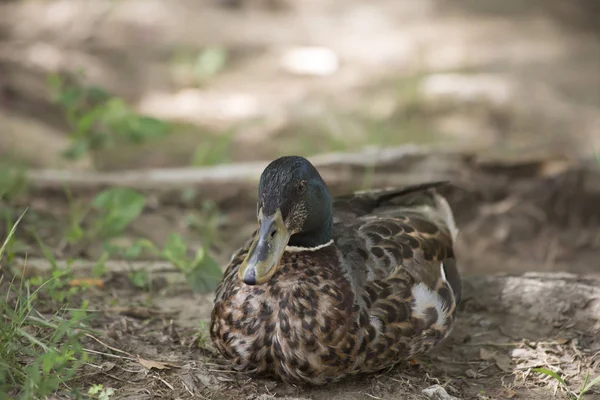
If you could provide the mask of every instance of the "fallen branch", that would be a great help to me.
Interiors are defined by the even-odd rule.
[[[30,176],[31,182],[36,188],[45,189],[61,188],[65,185],[72,187],[91,188],[102,186],[124,186],[142,189],[152,189],[181,188],[212,183],[223,184],[234,184],[255,183],[269,161],[252,162],[220,165],[210,167],[154,169],[112,172],[97,172],[61,170],[43,170],[31,171]],[[402,147],[386,149],[373,148],[353,153],[331,153],[310,157],[311,162],[326,175],[326,179],[334,185],[338,182],[347,180],[353,176],[346,176],[357,170],[379,169],[398,172],[405,170],[407,175],[415,175],[415,167],[426,162],[434,167],[423,173],[421,179],[427,174],[432,175],[447,174],[452,166],[456,166],[465,156],[458,153],[445,153],[411,145]]]
[[[433,147],[407,145],[394,148],[369,148],[351,153],[330,153],[309,157],[318,169],[334,194],[343,193],[366,188],[394,187],[434,180],[450,180],[453,185],[468,191],[474,191],[485,184],[487,192],[506,185],[508,181],[531,177],[555,176],[575,168],[582,168],[569,160],[548,155],[535,158],[513,160],[506,158],[498,160],[484,160],[470,151],[452,150],[440,150]],[[33,192],[52,192],[63,195],[66,187],[74,194],[92,193],[107,187],[127,187],[159,195],[161,200],[179,203],[182,190],[194,190],[199,198],[212,200],[219,203],[234,200],[238,203],[254,197],[258,179],[269,161],[262,161],[195,168],[154,169],[111,172],[98,172],[55,170],[34,170],[29,173],[30,187]]]

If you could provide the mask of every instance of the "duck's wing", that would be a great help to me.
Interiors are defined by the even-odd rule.
[[[342,254],[343,263],[357,282],[356,287],[373,280],[392,280],[399,276],[407,273],[417,282],[421,282],[434,291],[441,279],[447,280],[452,288],[456,299],[460,298],[461,284],[454,254],[453,246],[458,232],[451,209],[447,202],[435,189],[446,182],[433,182],[392,190],[368,191],[338,198],[334,202],[334,236],[336,243]]]

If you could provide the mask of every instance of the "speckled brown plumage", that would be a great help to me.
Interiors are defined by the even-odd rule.
[[[426,352],[445,338],[453,326],[457,304],[460,300],[461,286],[453,250],[453,241],[456,234],[451,212],[445,200],[434,191],[435,184],[397,190],[360,193],[333,200],[333,244],[314,250],[291,249],[283,254],[279,268],[266,283],[258,285],[247,285],[238,278],[238,270],[248,251],[253,238],[234,255],[216,292],[210,331],[215,346],[238,369],[246,372],[271,375],[290,382],[320,384],[339,380],[348,375],[377,371]]]

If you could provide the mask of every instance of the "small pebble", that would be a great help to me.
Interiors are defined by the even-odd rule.
[[[462,400],[458,398],[449,395],[443,387],[439,385],[435,385],[425,389],[421,392],[428,398],[432,400]]]

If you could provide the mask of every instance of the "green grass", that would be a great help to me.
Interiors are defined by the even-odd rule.
[[[600,376],[595,378],[590,381],[590,376],[588,371],[585,376],[584,381],[581,387],[578,391],[572,391],[569,386],[566,382],[560,375],[553,371],[548,369],[542,368],[534,368],[533,371],[546,375],[552,378],[558,382],[567,392],[571,400],[581,400],[586,393],[595,386],[600,386]]]
[[[102,276],[105,272],[104,264],[111,258],[138,259],[147,255],[171,262],[184,276],[194,292],[212,291],[221,277],[221,269],[209,252],[210,245],[218,240],[217,230],[220,214],[215,205],[208,203],[188,214],[187,229],[201,236],[202,245],[194,249],[180,234],[172,233],[164,244],[153,243],[142,234],[129,246],[118,240],[130,234],[130,225],[142,216],[147,207],[147,195],[128,188],[108,188],[97,193],[91,200],[76,197],[66,188],[66,216],[62,208],[36,212],[36,206],[22,213],[17,212],[27,201],[27,170],[5,161],[0,167],[0,219],[3,224],[0,234],[0,399],[43,399],[57,393],[106,400],[114,394],[114,389],[97,385],[84,389],[73,382],[90,358],[84,347],[92,315],[88,310],[88,303],[81,300],[81,287],[70,285],[73,275],[69,261],[57,260],[57,250],[67,259],[70,246],[76,250],[94,244],[102,244],[103,252],[93,272],[94,276]],[[139,150],[151,139],[159,138],[169,133],[172,127],[161,121],[136,114],[123,100],[110,95],[101,89],[73,83],[54,75],[50,80],[56,102],[62,106],[70,128],[71,147],[64,152],[66,157],[76,159],[86,154],[117,149],[123,144]],[[198,146],[191,162],[195,165],[217,164],[228,160],[235,129],[205,142]],[[210,49],[200,55],[194,67],[199,79],[216,74],[223,68],[226,54],[217,49]],[[40,277],[28,272],[27,261],[17,265],[18,256],[27,258],[26,250],[37,243],[50,267],[49,276]],[[144,270],[129,273],[129,278],[136,287],[146,289],[150,280]],[[49,247],[44,239],[56,234],[58,246]],[[41,224],[52,221],[51,226]]]
[[[7,223],[7,234],[0,246],[0,346],[0,398],[33,399],[44,398],[58,391],[100,399],[108,399],[115,391],[95,384],[87,393],[78,393],[82,388],[71,387],[70,383],[89,359],[83,345],[84,334],[90,332],[88,306],[86,301],[77,304],[81,287],[68,285],[73,276],[68,261],[65,267],[61,267],[52,250],[38,236],[33,225],[30,230],[36,238],[43,255],[51,266],[49,278],[28,277],[26,261],[22,267],[13,265],[19,249],[15,247],[16,235],[25,221],[26,211],[14,222]],[[129,246],[120,247],[111,242],[124,234],[130,224],[141,216],[146,204],[146,196],[130,189],[112,188],[100,192],[90,203],[71,199],[68,225],[65,240],[73,241],[102,242],[106,250],[98,262],[94,272],[101,276],[104,264],[110,257],[120,256],[128,260],[136,259],[145,251],[170,262],[183,274],[194,291],[205,292],[213,290],[221,276],[220,267],[209,253],[209,245],[215,237],[218,209],[208,204],[199,211],[189,227],[202,234],[204,245],[193,250],[181,235],[172,233],[164,245],[159,246],[142,237]],[[148,286],[149,277],[142,270],[128,275],[133,284],[141,289]],[[54,310],[44,314],[37,310]]]
[[[55,283],[61,280],[62,275],[58,274],[36,286],[31,280],[22,279],[16,284],[16,277],[10,282],[4,282],[7,270],[2,268],[0,278],[0,286],[7,291],[0,298],[0,388],[0,398],[34,399],[43,398],[61,389],[72,392],[67,383],[76,376],[78,370],[87,360],[87,355],[84,351],[80,340],[86,329],[85,321],[88,315],[86,311],[87,303],[83,303],[81,308],[75,309],[63,307],[51,316],[45,316],[36,310],[36,305],[44,292],[57,296]],[[23,213],[2,243],[0,250],[0,264],[2,264],[5,253],[25,213]]]

